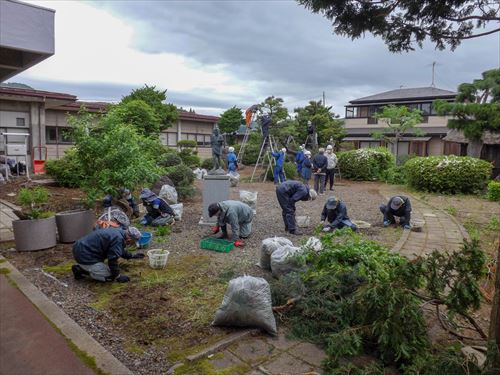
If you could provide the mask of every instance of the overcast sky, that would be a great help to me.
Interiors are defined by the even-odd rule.
[[[185,108],[194,108],[198,113],[219,114],[234,105],[244,109],[272,95],[282,97],[289,109],[307,104],[308,100],[319,100],[325,91],[327,105],[333,105],[334,112],[344,115],[344,105],[353,99],[401,87],[422,87],[431,85],[431,63],[437,61],[435,80],[436,87],[454,90],[459,83],[478,78],[482,71],[500,66],[500,34],[466,41],[455,51],[438,51],[430,44],[411,53],[390,54],[383,42],[368,35],[363,39],[353,40],[332,34],[330,23],[320,15],[313,14],[293,1],[112,1],[92,2],[60,1],[33,1],[33,3],[56,10],[55,55],[10,80],[28,84],[38,89],[75,94],[82,100],[117,101],[132,89],[148,84],[167,90],[168,101]]]

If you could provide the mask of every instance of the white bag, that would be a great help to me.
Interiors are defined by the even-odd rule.
[[[159,196],[161,198],[165,199],[165,200],[169,205],[173,204],[177,204],[178,200],[178,195],[176,190],[175,187],[168,185],[163,185],[160,191]]]
[[[271,291],[268,283],[265,279],[249,276],[242,276],[230,281],[222,303],[215,315],[212,325],[221,326],[257,327],[262,329],[273,335],[277,334],[276,322],[273,314],[272,307]]]
[[[205,177],[208,173],[209,172],[205,169],[201,169],[202,179],[206,178]]]
[[[272,273],[274,277],[278,278],[291,272],[299,270],[301,267],[294,257],[302,253],[302,249],[297,247],[287,245],[274,251],[271,256],[271,267]]]
[[[284,237],[274,237],[262,240],[260,261],[259,264],[262,269],[271,270],[271,257],[272,253],[278,249],[288,245],[289,246],[293,246],[293,243],[288,239]]]
[[[203,178],[203,174],[201,169],[197,167],[197,168],[193,170],[193,173],[196,179],[200,179],[199,180]]]
[[[179,204],[174,204],[170,205],[170,206],[175,213],[175,220],[178,221],[182,220],[183,208],[183,203],[177,203]]]
[[[229,171],[229,175],[230,185],[232,187],[236,187],[238,184],[240,180],[240,174],[236,172],[231,171],[230,173]]]
[[[240,190],[240,201],[246,204],[255,211],[256,207],[258,192],[253,192],[244,190]]]
[[[307,241],[302,247],[305,250],[312,250],[316,252],[320,252],[322,249],[322,244],[320,240],[316,237],[310,237]]]

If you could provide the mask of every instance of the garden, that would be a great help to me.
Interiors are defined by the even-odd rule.
[[[222,253],[200,249],[200,241],[211,234],[210,229],[198,224],[201,215],[203,180],[194,179],[193,167],[210,167],[209,162],[200,160],[192,143],[182,142],[178,151],[161,146],[157,136],[170,112],[158,104],[161,100],[146,88],[135,91],[100,117],[94,117],[84,111],[72,120],[75,145],[62,159],[46,163],[47,173],[56,183],[46,185],[46,178],[36,178],[30,183],[18,180],[1,189],[0,198],[23,207],[23,215],[30,219],[51,218],[54,213],[75,209],[90,210],[96,215],[102,213],[101,200],[107,193],[116,196],[120,188],[128,188],[136,198],[143,186],[159,191],[163,185],[175,186],[183,207],[182,219],[168,226],[153,228],[140,226],[137,219],[131,220],[140,230],[152,232],[151,247],[169,251],[166,268],[152,269],[146,260],[121,261],[122,272],[131,278],[130,283],[99,283],[89,280],[74,280],[71,269],[74,262],[70,244],[60,243],[46,250],[34,252],[18,252],[13,243],[1,243],[1,253],[35,285],[133,372],[139,374],[165,373],[169,368],[239,330],[235,327],[216,327],[211,324],[223,300],[230,281],[242,275],[261,277],[269,283],[279,331],[287,331],[289,339],[311,342],[320,346],[327,354],[320,371],[332,374],[381,374],[389,372],[415,374],[481,374],[498,367],[498,348],[492,340],[491,307],[495,300],[494,287],[500,228],[499,182],[490,181],[491,163],[468,157],[413,157],[398,163],[387,149],[365,149],[340,152],[338,156],[342,179],[337,180],[333,194],[346,203],[350,218],[370,223],[356,234],[349,230],[321,233],[320,214],[328,194],[314,201],[297,203],[297,215],[309,217],[311,224],[301,229],[302,235],[290,238],[285,231],[273,183],[249,181],[252,160],[260,140],[255,134],[250,141],[239,185],[230,189],[230,199],[239,200],[241,190],[258,192],[253,231],[243,247]],[[379,206],[395,194],[407,195],[415,204],[415,214],[444,217],[457,228],[465,227],[469,237],[455,254],[447,254],[443,249],[410,260],[395,250],[408,233],[395,226],[384,228]],[[301,250],[293,258],[293,267],[278,277],[257,264],[261,258],[262,241],[273,236],[287,237]],[[246,373],[241,369],[220,370],[209,368],[199,372],[209,374]],[[303,245],[312,235],[320,238],[321,248],[312,249]],[[288,178],[296,176],[291,159],[285,166]],[[461,354],[464,347],[476,349],[473,356]],[[189,373],[189,368],[179,367],[175,374]],[[132,245],[130,252],[144,251]]]

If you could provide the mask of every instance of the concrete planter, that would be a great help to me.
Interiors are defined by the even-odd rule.
[[[96,219],[92,210],[72,210],[58,213],[55,216],[59,238],[59,241],[63,243],[69,243],[74,242],[92,231]]]
[[[50,248],[56,246],[57,242],[56,237],[56,221],[54,216],[46,219],[24,220],[17,220],[12,223],[13,227],[15,243],[17,251],[32,251]]]

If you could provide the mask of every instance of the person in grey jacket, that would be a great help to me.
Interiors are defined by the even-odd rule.
[[[246,204],[239,201],[229,200],[218,202],[209,205],[208,209],[209,217],[216,215],[218,215],[217,225],[211,229],[214,234],[215,234],[222,230],[221,238],[228,238],[227,225],[228,223],[231,227],[232,236],[231,238],[235,246],[242,246],[245,244],[240,240],[246,238],[251,234],[252,228],[252,222],[254,215],[253,210]]]

